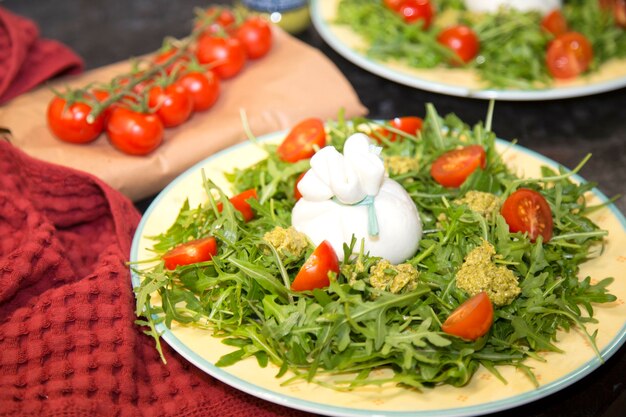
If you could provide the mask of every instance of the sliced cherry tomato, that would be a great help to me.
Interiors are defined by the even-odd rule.
[[[541,27],[548,32],[555,36],[559,36],[568,31],[568,26],[565,18],[559,9],[555,9],[551,11],[551,12],[544,16],[541,22]]]
[[[470,27],[463,25],[455,25],[442,30],[439,34],[437,38],[438,43],[454,51],[459,60],[452,60],[453,65],[470,62],[478,53],[479,49],[479,40],[477,35]]]
[[[452,150],[445,153],[435,160],[431,167],[431,176],[440,184],[446,187],[458,187],[478,168],[484,169],[486,165],[486,153],[483,147],[479,145],[470,145],[462,148]]]
[[[150,108],[154,110],[163,123],[164,127],[174,127],[179,125],[188,120],[192,113],[193,109],[193,101],[191,97],[184,86],[178,82],[175,82],[165,87],[158,85],[151,88],[149,92],[149,98],[148,103]]]
[[[432,22],[434,15],[434,10],[429,0],[404,0],[400,5],[398,11],[405,21],[405,22],[419,24],[425,30],[429,28]]]
[[[193,71],[185,74],[177,81],[184,86],[191,98],[193,103],[193,111],[203,111],[209,109],[217,100],[220,94],[220,81],[213,71],[209,70],[205,72]]]
[[[272,34],[270,25],[265,19],[258,17],[249,18],[237,29],[236,36],[240,41],[244,47],[247,57],[251,59],[257,59],[266,55],[272,47]]]
[[[110,142],[118,149],[128,154],[135,155],[144,155],[149,153],[156,149],[162,142],[164,133],[164,127],[159,117],[154,114],[137,112],[124,107],[116,107],[112,110],[106,129]]]
[[[292,283],[291,289],[297,291],[312,290],[316,288],[323,288],[330,285],[329,272],[339,273],[339,262],[336,254],[329,242],[323,240],[305,262]]]
[[[203,35],[198,40],[195,54],[200,64],[205,64],[214,65],[212,68],[220,78],[225,79],[231,78],[240,73],[245,65],[246,59],[246,52],[240,41],[236,38],[226,38]]]
[[[257,199],[257,193],[255,189],[249,189],[238,194],[230,198],[229,200],[236,210],[238,210],[243,216],[245,222],[250,221],[255,216],[253,209],[247,201],[252,198]],[[223,206],[221,203],[218,203],[217,206],[218,211],[222,212]]]
[[[423,124],[423,120],[419,117],[415,116],[406,116],[404,117],[397,117],[389,122],[390,126],[391,126],[408,134],[412,135],[416,135],[421,129]],[[402,138],[403,137],[389,130],[383,128],[379,130],[380,134],[392,142]],[[373,139],[381,142],[377,135],[372,135]]]
[[[167,252],[162,257],[166,269],[173,270],[178,266],[183,266],[201,262],[207,261],[217,254],[217,243],[215,237],[206,237],[181,244]]]
[[[292,128],[286,137],[277,149],[277,154],[283,161],[290,162],[296,162],[303,159],[311,158],[319,148],[325,147],[326,141],[326,134],[323,121],[317,118],[309,118],[300,122]]]
[[[298,188],[298,185],[302,179],[305,175],[307,171],[304,171],[306,172],[302,172],[297,178],[294,187],[294,198],[296,201],[303,197],[302,196],[302,195]]]
[[[520,188],[514,192],[506,199],[501,208],[501,213],[508,225],[510,232],[514,233],[518,232],[527,233],[531,241],[535,241],[541,234],[544,243],[551,239],[553,230],[553,222],[551,209],[545,198],[538,192],[530,189]]]
[[[88,104],[78,101],[68,105],[68,101],[56,95],[48,105],[47,114],[47,123],[49,128],[56,137],[63,141],[73,143],[87,143],[96,139],[104,129],[105,116],[101,114],[91,123],[87,122],[87,117],[92,109]]]
[[[549,45],[546,54],[546,61],[548,69],[552,76],[559,79],[566,79],[575,77],[584,72],[588,69],[593,58],[593,53],[592,46],[588,39],[583,35],[577,32],[567,32],[553,39]]]
[[[470,340],[475,340],[484,335],[488,332],[493,322],[493,306],[486,292],[481,292],[467,300],[454,310],[442,325],[442,329],[445,333]]]

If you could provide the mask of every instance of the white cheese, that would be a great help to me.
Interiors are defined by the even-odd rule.
[[[413,256],[417,251],[422,232],[422,227],[417,208],[408,194],[398,183],[386,177],[383,162],[380,156],[380,148],[371,144],[369,138],[363,134],[355,134],[346,140],[343,156],[333,146],[327,146],[316,153],[311,160],[311,168],[297,185],[302,197],[296,204],[292,212],[292,225],[299,231],[306,234],[316,245],[327,239],[341,260],[344,256],[343,245],[351,242],[353,234],[357,240],[355,251],[359,251],[363,240],[365,253],[384,258],[395,264],[400,263]],[[372,230],[372,221],[377,225],[377,230]],[[372,204],[373,210],[367,204]]]
[[[478,12],[486,12],[490,13],[497,12],[500,7],[516,9],[522,11],[537,11],[543,14],[546,14],[551,11],[558,8],[559,10],[562,6],[562,0],[465,0],[466,8],[471,11]]]

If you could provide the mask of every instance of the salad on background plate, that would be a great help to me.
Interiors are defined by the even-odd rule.
[[[501,0],[495,1],[471,0],[314,0],[311,7],[313,21],[322,38],[340,54],[357,65],[380,76],[409,86],[439,93],[467,97],[512,100],[544,100],[583,96],[626,87],[626,3],[621,0],[561,0],[543,1]]]
[[[521,147],[496,138],[490,127],[491,111],[485,123],[469,126],[454,115],[441,116],[428,104],[425,117],[405,117],[387,121],[341,118],[326,123],[314,118],[304,120],[289,130],[250,141],[212,156],[181,175],[156,198],[139,225],[131,251],[131,268],[137,300],[138,323],[154,338],[159,351],[161,339],[207,373],[240,390],[289,407],[331,415],[475,415],[506,409],[549,395],[588,375],[624,344],[626,284],[620,278],[626,241],[626,221],[605,196],[575,174],[583,163],[571,171]]]

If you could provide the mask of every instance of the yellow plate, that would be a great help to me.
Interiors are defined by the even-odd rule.
[[[562,389],[581,379],[602,364],[580,332],[559,333],[558,347],[564,350],[565,354],[550,353],[544,354],[546,362],[527,361],[528,365],[533,367],[541,386],[536,389],[526,376],[512,367],[498,368],[509,383],[503,384],[487,371],[481,368],[466,387],[441,386],[421,392],[392,386],[358,388],[351,392],[340,392],[302,381],[285,386],[280,385],[289,375],[280,379],[274,378],[279,369],[271,364],[261,369],[253,357],[226,368],[219,368],[213,365],[220,357],[233,350],[205,330],[177,325],[170,330],[161,324],[158,329],[164,332],[163,340],[201,370],[233,387],[263,399],[293,408],[328,415],[355,416],[460,416],[484,414],[510,408],[533,401]],[[192,167],[178,177],[158,195],[141,220],[134,238],[131,253],[131,262],[153,258],[149,249],[154,243],[146,237],[164,233],[175,220],[186,198],[193,208],[205,200],[201,174],[202,170],[225,191],[229,189],[229,184],[223,176],[223,172],[231,172],[235,167],[244,168],[266,157],[265,151],[251,143],[242,143],[212,156]],[[597,344],[605,360],[617,351],[626,339],[626,282],[623,278],[626,264],[626,218],[612,205],[594,213],[591,219],[609,232],[603,255],[582,265],[581,275],[599,279],[611,276],[617,278],[608,289],[619,298],[616,302],[595,306],[595,313],[599,322],[597,326],[589,326],[590,331],[598,329]],[[542,165],[557,167],[555,162],[522,147],[498,139],[497,148],[503,152],[506,163],[522,176],[538,176]],[[606,197],[597,190],[589,195],[592,205],[606,201]],[[285,136],[284,131],[263,137],[259,140],[279,141]],[[139,277],[133,274],[133,285],[138,287]]]

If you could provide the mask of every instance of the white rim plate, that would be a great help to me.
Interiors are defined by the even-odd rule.
[[[161,323],[156,328],[163,333],[162,340],[201,370],[232,387],[265,400],[292,408],[326,415],[345,416],[441,416],[450,417],[486,414],[513,408],[539,399],[561,390],[588,375],[602,364],[579,332],[560,333],[557,345],[569,353],[575,351],[576,355],[560,354],[546,354],[547,363],[528,362],[534,367],[542,385],[536,389],[524,375],[509,367],[501,368],[502,372],[509,382],[506,386],[491,376],[487,371],[480,369],[466,387],[458,388],[442,386],[420,393],[397,387],[370,388],[364,387],[351,392],[340,392],[303,382],[282,387],[279,380],[275,378],[278,368],[272,365],[261,369],[253,358],[226,368],[218,368],[214,364],[220,357],[232,349],[211,336],[209,331],[175,325],[169,330]],[[153,257],[147,249],[154,243],[147,238],[163,232],[172,224],[185,199],[189,198],[192,208],[204,200],[201,176],[202,171],[226,191],[228,184],[222,173],[231,171],[235,167],[243,168],[261,159],[265,154],[259,147],[247,142],[224,150],[198,163],[180,175],[157,196],[143,216],[133,239],[130,260],[136,261]],[[596,308],[598,335],[598,346],[605,361],[619,350],[626,340],[626,281],[620,280],[626,243],[626,219],[613,204],[593,214],[593,220],[609,231],[608,242],[601,257],[584,264],[581,273],[598,279],[608,276],[618,278],[609,288],[619,301]],[[537,175],[541,164],[557,168],[556,162],[522,147],[498,139],[498,149],[503,152],[507,164],[529,176]],[[276,141],[284,137],[285,131],[263,136],[260,140]],[[595,189],[590,197],[594,203],[606,202],[607,198]],[[133,288],[139,285],[139,277],[131,271]]]
[[[504,90],[472,87],[473,82],[467,82],[462,78],[454,82],[449,81],[455,79],[460,70],[454,70],[438,69],[420,72],[403,65],[393,65],[380,61],[373,60],[368,57],[355,46],[355,34],[346,29],[332,24],[332,19],[338,0],[311,0],[311,16],[313,24],[324,41],[342,56],[356,65],[376,75],[407,86],[446,95],[480,99],[493,99],[513,101],[538,101],[580,97],[616,90],[626,86],[626,61],[621,61],[615,66],[619,74],[612,74],[592,76],[588,77],[588,81],[577,80],[572,82],[563,82],[557,87],[532,90],[508,89]],[[438,76],[438,72],[446,72],[447,76]]]

